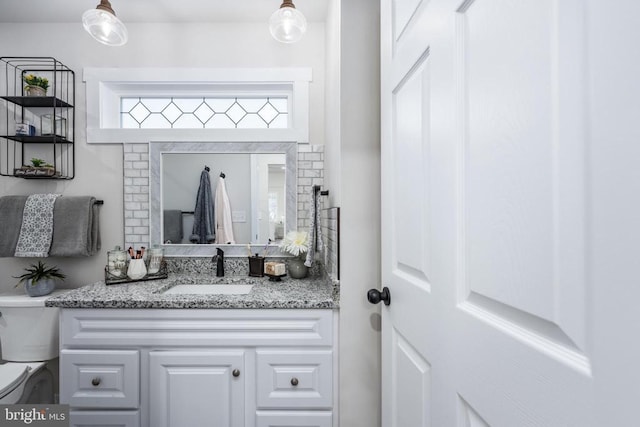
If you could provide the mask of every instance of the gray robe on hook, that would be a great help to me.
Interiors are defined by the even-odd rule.
[[[211,188],[209,172],[204,169],[201,174],[194,212],[194,221],[192,231],[189,240],[193,243],[202,244],[213,243],[215,239],[214,216],[214,207]]]

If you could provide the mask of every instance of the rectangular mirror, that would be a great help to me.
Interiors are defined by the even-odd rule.
[[[194,222],[194,212],[202,169],[208,166],[212,192],[217,191],[219,177],[224,173],[224,181],[231,208],[235,243],[242,244],[250,243],[254,244],[282,240],[286,221],[286,193],[285,172],[286,158],[284,154],[248,153],[204,153],[197,155],[189,153],[165,153],[161,155],[162,169],[161,185],[162,191],[162,243],[185,244],[198,243],[191,235]]]
[[[150,143],[151,231],[151,244],[164,246],[166,255],[173,256],[213,255],[215,248],[222,245],[227,255],[247,255],[247,244],[256,245],[261,249],[269,239],[276,242],[282,238],[286,231],[296,229],[297,217],[297,190],[296,183],[297,147],[295,143]],[[225,175],[224,179],[231,209],[235,244],[198,244],[190,239],[194,220],[194,211],[201,173],[205,166],[210,168],[209,174],[213,196],[221,173]]]

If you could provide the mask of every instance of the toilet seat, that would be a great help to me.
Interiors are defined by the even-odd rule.
[[[45,362],[29,362],[25,363],[7,362],[0,365],[0,404],[7,404],[18,403],[30,379],[42,371],[46,364]]]
[[[2,399],[26,381],[29,374],[30,369],[27,364],[17,363],[8,363],[0,365],[0,399]]]

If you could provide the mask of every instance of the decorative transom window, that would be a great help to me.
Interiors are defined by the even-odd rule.
[[[253,97],[249,98],[229,97],[121,97],[121,128],[129,129],[134,128],[152,128],[156,129],[177,128],[190,129],[207,128],[230,129],[236,128],[253,129],[270,129],[275,128],[284,129],[288,128],[288,99],[284,97]]]
[[[86,83],[87,121],[87,143],[137,143],[154,141],[191,142],[309,142],[309,86],[311,79],[311,68],[232,68],[226,69],[204,68],[84,68],[83,78]]]

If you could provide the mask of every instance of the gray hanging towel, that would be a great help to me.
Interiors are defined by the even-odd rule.
[[[92,256],[98,253],[101,247],[101,240],[99,226],[99,208],[96,202],[96,198],[92,196],[62,196],[56,202],[53,215],[54,222],[52,243],[49,255],[59,257],[85,257]]]
[[[163,242],[166,243],[169,241],[171,243],[178,244],[182,242],[183,234],[183,223],[182,212],[179,210],[164,210],[163,215]]]
[[[320,204],[321,186],[315,185],[312,189],[310,208],[310,218],[309,245],[304,265],[308,267],[312,266],[315,256],[316,251],[322,250],[321,222],[320,217]]]
[[[214,208],[209,173],[206,169],[201,172],[200,183],[196,199],[196,205],[194,211],[194,221],[192,231],[189,240],[193,243],[202,244],[213,243],[215,239],[214,216]]]
[[[22,223],[24,208],[28,195],[12,195],[8,196],[0,197],[0,257],[13,257],[14,255],[19,236]]]

